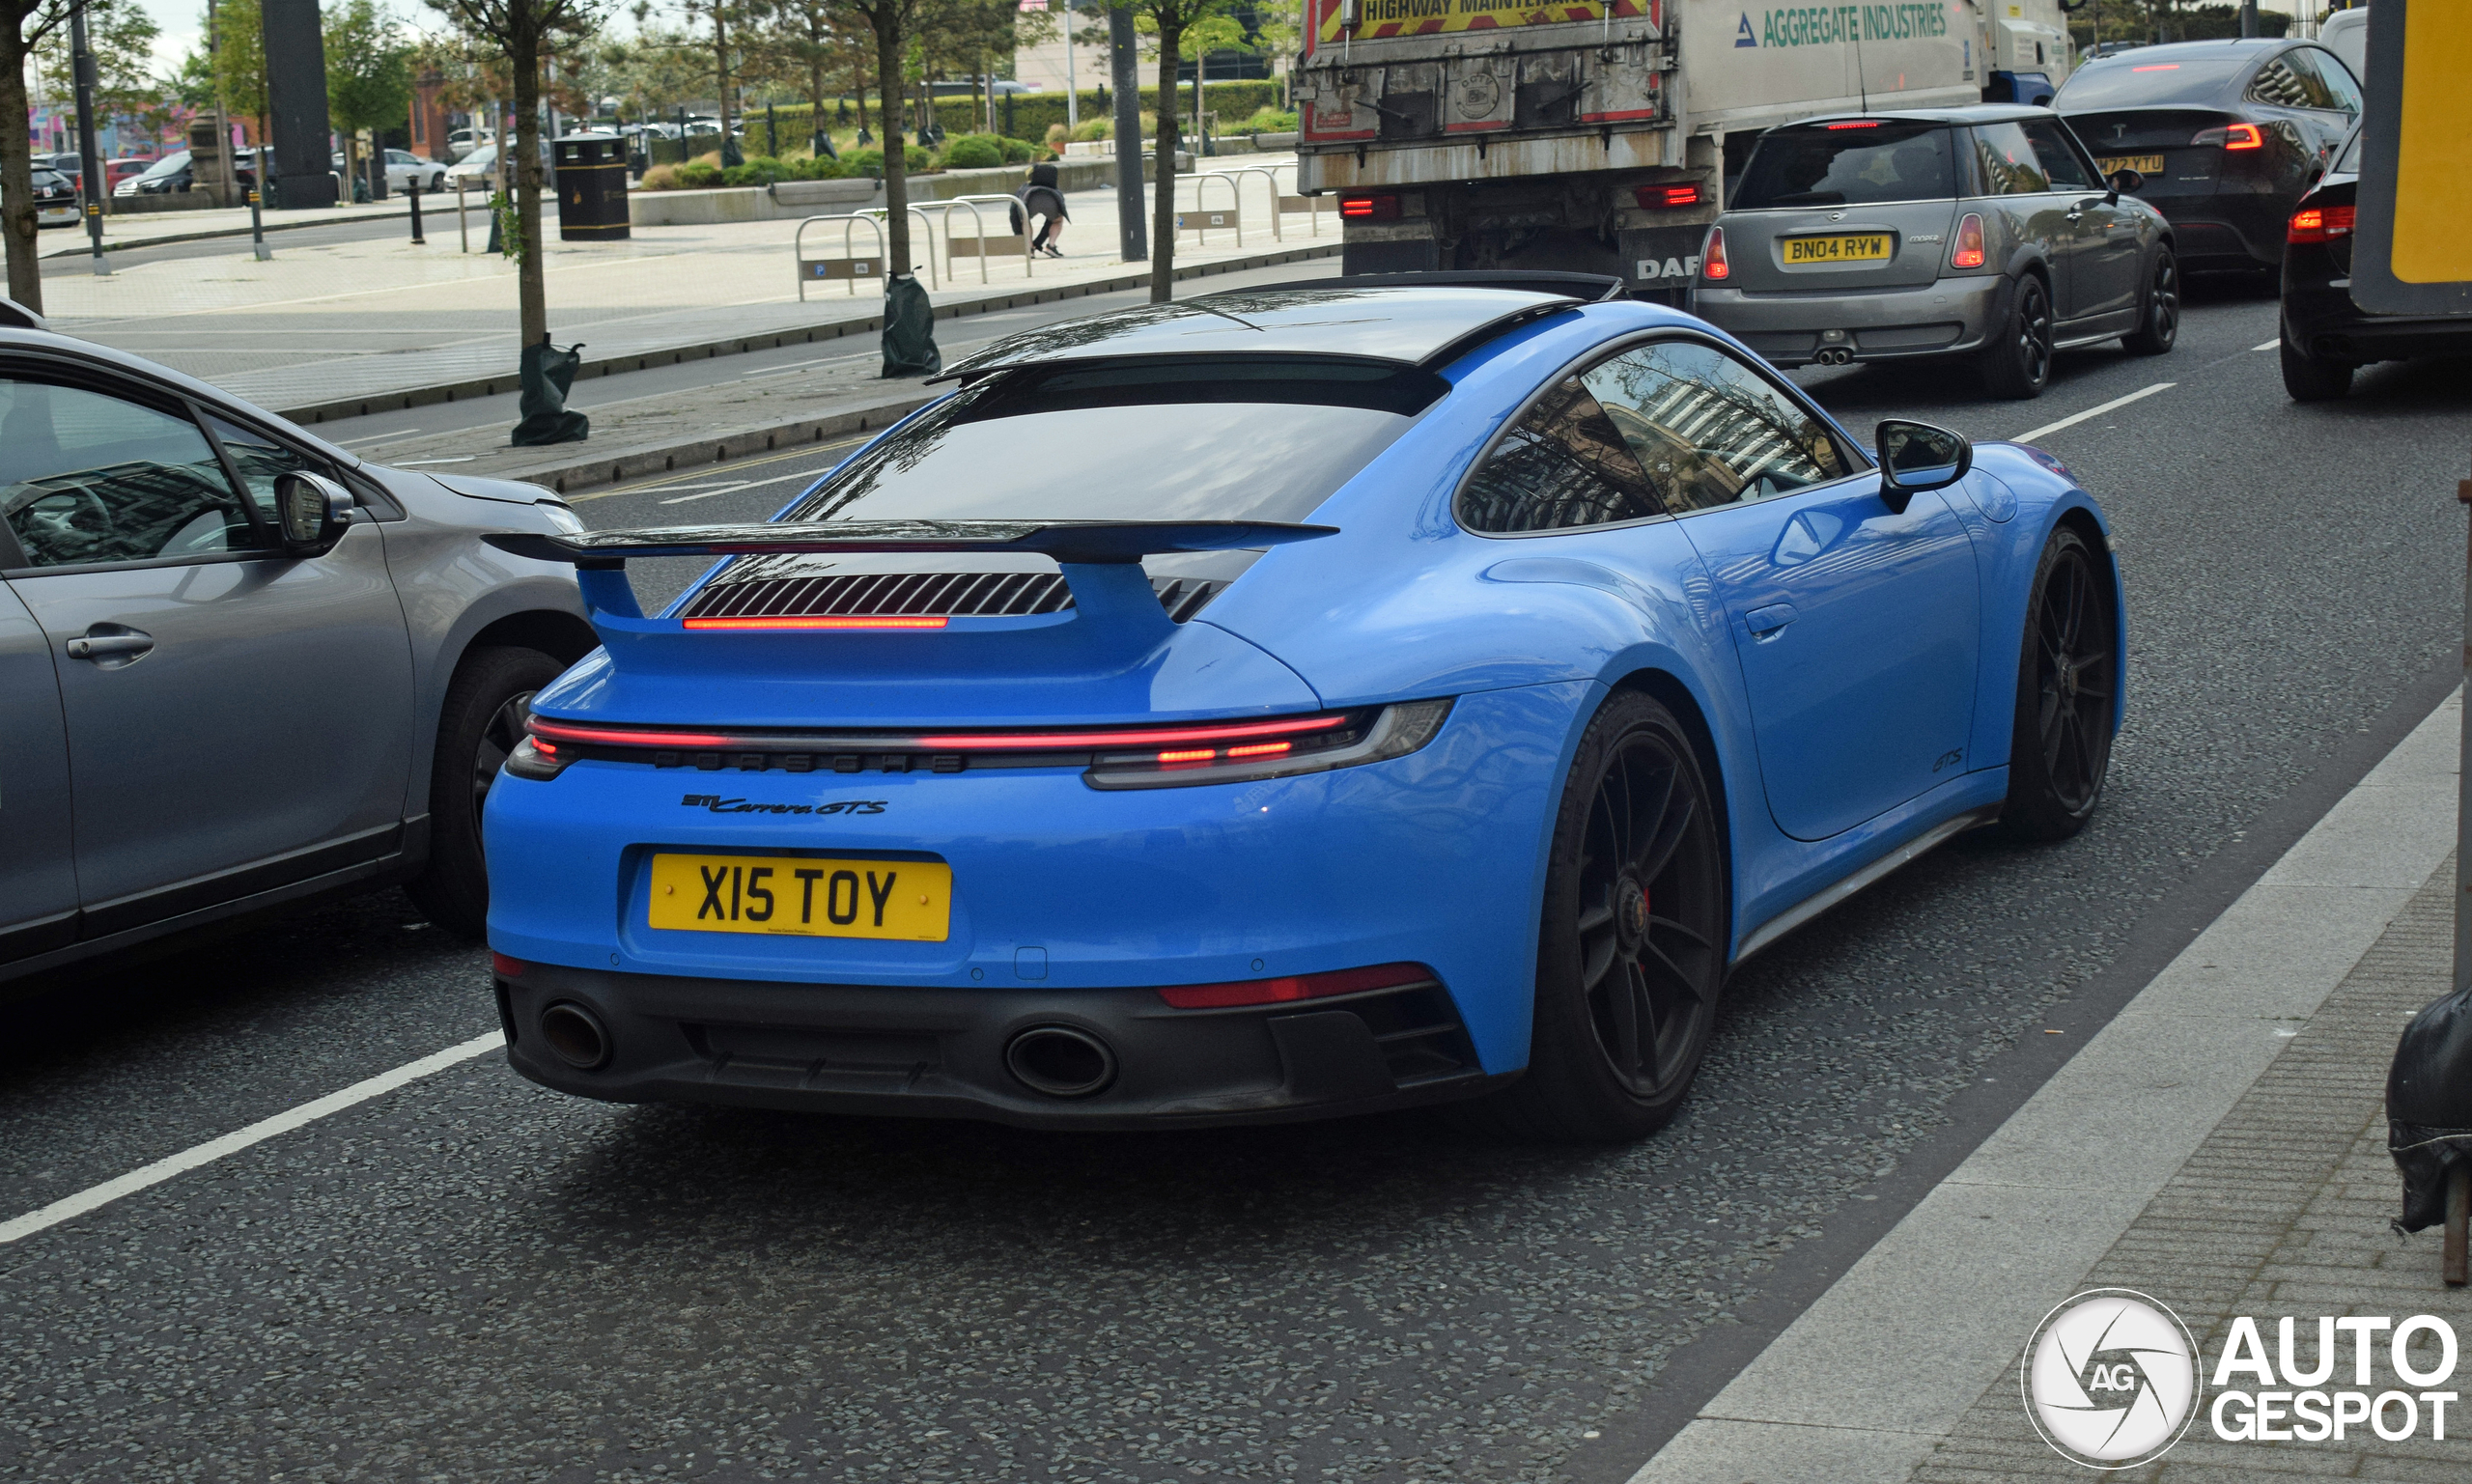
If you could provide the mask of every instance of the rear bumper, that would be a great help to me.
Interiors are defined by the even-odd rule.
[[[2216,194],[2172,198],[2142,197],[2169,221],[2175,254],[2183,267],[2201,270],[2219,268],[2281,267],[2286,225],[2293,202],[2281,196],[2225,190]]]
[[[528,965],[520,977],[495,982],[512,1067],[559,1092],[615,1102],[688,1102],[851,1114],[978,1119],[1029,1128],[1124,1130],[1281,1122],[1362,1113],[1464,1099],[1509,1080],[1481,1072],[1448,994],[1438,983],[1288,1004],[1205,1011],[1172,1010],[1150,989],[1053,990],[1014,987],[962,990],[887,986],[769,984]],[[1063,1026],[1105,1045],[1114,1061],[1104,1086],[1066,1098],[1035,1091],[1007,1065],[1007,1050],[1023,1032]],[[559,1004],[584,1007],[606,1030],[607,1062],[581,1069],[551,1049],[542,1027],[542,1012]]]
[[[2282,332],[2287,343],[2302,348],[2313,359],[2357,364],[2419,357],[2472,354],[2472,319],[2460,317],[2370,317],[2362,314],[2343,290],[2288,291],[2284,306]]]
[[[1980,348],[1998,322],[2004,306],[2004,279],[1998,275],[1968,275],[1915,288],[1843,294],[1768,293],[1703,287],[1697,292],[1694,312],[1740,339],[1779,367],[1813,364],[1822,349],[1848,348],[1856,360],[1879,360],[1963,353]]]

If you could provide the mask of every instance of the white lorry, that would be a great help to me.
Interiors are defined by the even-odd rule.
[[[1526,268],[1621,275],[1638,291],[1680,293],[1697,273],[1699,245],[1758,132],[1825,112],[1955,105],[1986,100],[2044,101],[2065,77],[2070,52],[2058,0],[1888,0],[1884,3],[1781,5],[1727,0],[1307,0],[1307,47],[1296,70],[1301,190],[1340,194],[1344,272]]]

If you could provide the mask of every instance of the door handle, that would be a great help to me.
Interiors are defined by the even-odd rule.
[[[1796,610],[1790,603],[1779,602],[1756,609],[1745,615],[1746,626],[1756,639],[1769,639],[1792,622],[1796,615]]]
[[[68,640],[67,649],[70,658],[94,661],[112,659],[134,659],[150,652],[154,644],[153,637],[141,631],[124,630],[94,633]]]

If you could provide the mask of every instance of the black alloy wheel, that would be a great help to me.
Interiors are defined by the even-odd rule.
[[[479,649],[468,654],[457,671],[442,708],[434,759],[430,798],[431,854],[423,873],[406,885],[414,902],[438,925],[475,940],[486,935],[488,882],[482,843],[483,808],[504,760],[522,739],[532,696],[565,669],[565,663],[534,649],[510,647]]]
[[[1719,817],[1690,737],[1664,705],[1627,690],[1609,699],[1583,738],[1559,813],[1541,923],[1531,1054],[1526,1077],[1487,1104],[1500,1127],[1523,1136],[1572,1142],[1627,1142],[1661,1129],[1680,1107],[1710,1038],[1725,966],[1728,914]]]
[[[2008,400],[2029,400],[2039,396],[2048,385],[2052,364],[2053,322],[2049,294],[2039,278],[2030,273],[2020,277],[2012,295],[2010,313],[2005,328],[1984,349],[1981,366],[1983,378],[1994,395]]]
[[[2180,315],[2180,294],[2176,257],[2168,247],[2158,248],[2149,275],[2140,325],[2134,332],[2121,338],[2123,346],[2134,354],[2156,355],[2169,352],[2176,343]]]
[[[2109,564],[2076,529],[2064,524],[2047,543],[2030,597],[2011,744],[2009,789],[2001,821],[2013,834],[2047,842],[2074,835],[2093,813],[2100,797],[2113,740],[2117,688],[2116,601]]]

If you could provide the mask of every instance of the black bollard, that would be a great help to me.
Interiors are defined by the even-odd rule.
[[[407,185],[409,201],[411,234],[411,242],[418,244],[425,244],[421,205],[421,188],[418,180],[414,179]]]

